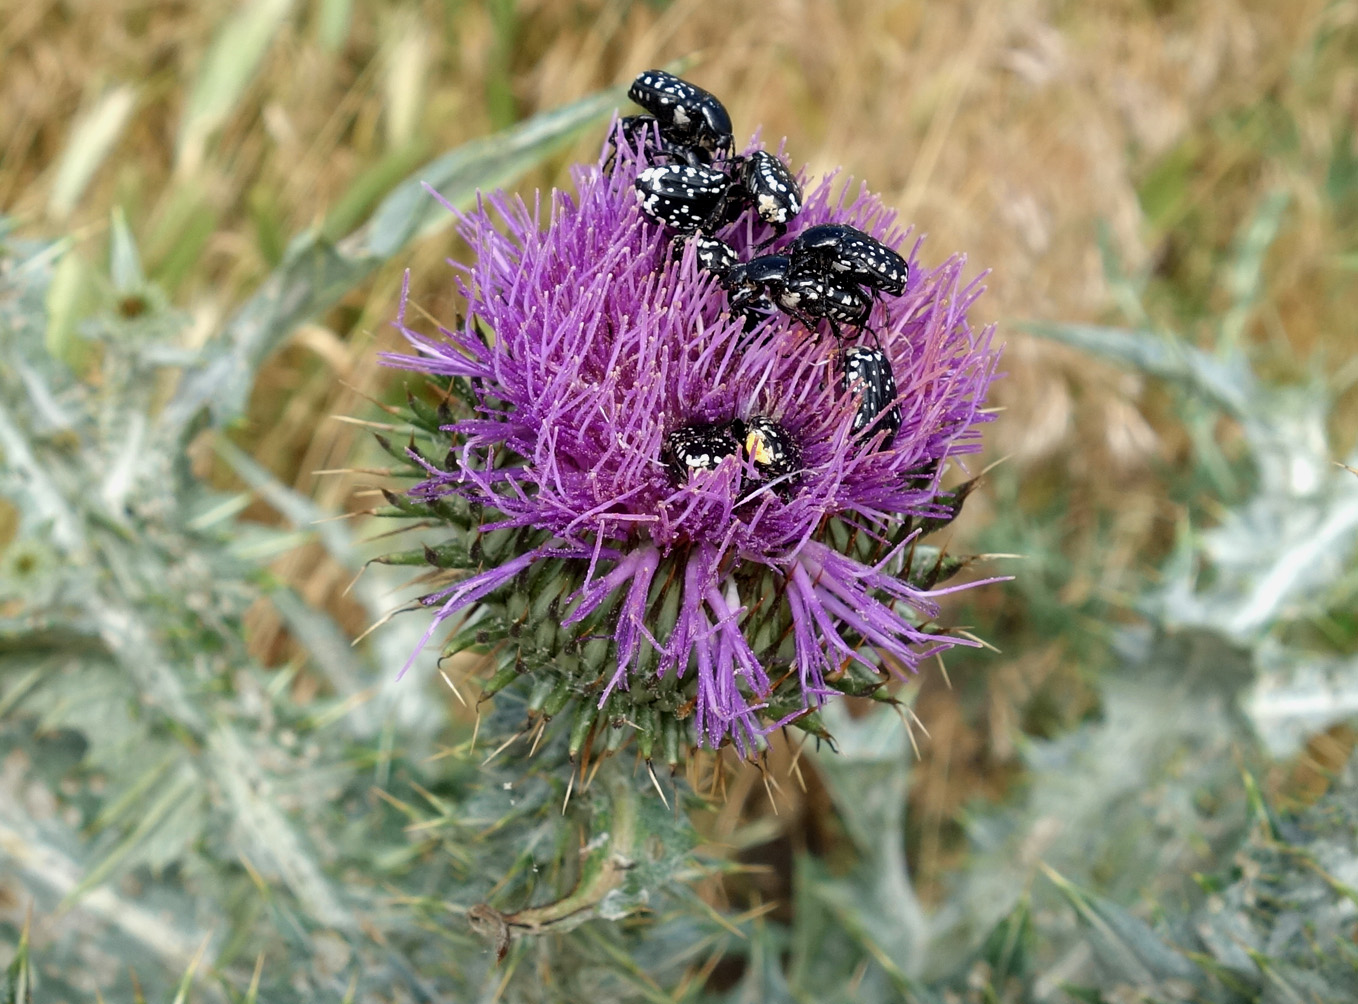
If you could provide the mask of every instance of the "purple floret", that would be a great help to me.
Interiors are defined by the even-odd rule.
[[[694,723],[699,743],[714,746],[732,737],[740,744],[781,724],[763,712],[773,683],[742,630],[752,603],[783,602],[791,618],[803,707],[815,707],[833,693],[825,677],[846,664],[879,652],[896,667],[914,671],[923,656],[969,641],[917,627],[938,613],[930,595],[880,566],[871,568],[837,551],[823,538],[827,516],[880,535],[906,518],[946,514],[937,499],[942,461],[978,450],[981,409],[998,360],[991,329],[972,330],[966,314],[983,287],[964,278],[960,254],[931,269],[918,261],[921,240],[914,239],[867,189],[836,195],[833,176],[807,188],[805,206],[789,227],[787,240],[817,223],[852,223],[907,257],[910,282],[903,296],[879,296],[867,330],[847,338],[881,346],[894,368],[902,424],[887,450],[881,434],[856,439],[851,430],[858,401],[841,392],[839,349],[827,330],[815,334],[783,314],[772,314],[747,333],[743,317],[731,317],[719,279],[698,267],[692,248],[671,262],[671,235],[639,213],[632,182],[639,165],[625,147],[611,176],[595,165],[575,170],[576,196],[554,190],[547,206],[496,193],[460,219],[460,230],[477,257],[457,283],[468,302],[466,322],[430,337],[397,323],[418,354],[386,357],[395,366],[472,381],[482,403],[476,416],[451,426],[459,462],[446,471],[434,467],[411,494],[425,500],[454,492],[486,506],[490,527],[523,527],[546,532],[551,542],[424,598],[437,612],[426,641],[447,617],[500,588],[535,561],[575,561],[587,574],[564,621],[576,624],[614,596],[616,668],[601,697],[629,686],[642,645],[657,649],[656,673],[696,677]],[[802,467],[787,486],[761,478],[741,452],[679,481],[661,458],[667,435],[678,428],[747,420],[766,415],[785,428],[800,449]],[[666,587],[682,590],[677,624],[664,638],[645,623],[648,595],[662,561],[678,556],[684,572]],[[746,260],[772,231],[748,214],[719,234]],[[778,597],[742,596],[736,585],[761,565],[774,572]]]

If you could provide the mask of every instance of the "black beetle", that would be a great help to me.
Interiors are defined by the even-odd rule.
[[[799,270],[787,255],[771,254],[756,257],[731,269],[724,280],[733,311],[746,310],[764,294],[781,310],[814,332],[818,318],[828,319],[837,341],[842,339],[841,324],[864,325],[870,316],[873,301],[856,286],[839,286],[831,277],[812,270]]]
[[[847,224],[822,224],[809,228],[796,236],[783,250],[793,261],[797,269],[819,269],[839,282],[846,281],[896,295],[903,293],[908,281],[908,264],[901,255],[862,231]]]
[[[760,219],[774,228],[775,234],[759,246],[763,248],[785,234],[788,222],[801,211],[803,197],[800,184],[787,166],[773,154],[760,150],[749,155],[734,158],[735,168],[733,172],[731,186],[726,195],[725,222],[734,222],[742,209],[748,206],[753,209]]]
[[[710,230],[724,210],[726,193],[730,182],[725,174],[715,168],[700,165],[672,164],[647,168],[638,175],[634,184],[642,211],[649,219],[684,233]]]
[[[730,423],[719,425],[703,425],[683,427],[668,433],[662,452],[662,459],[676,482],[683,484],[694,471],[714,469],[725,457],[735,455],[741,447],[735,429]]]
[[[789,476],[801,467],[801,452],[791,434],[773,419],[766,416],[755,416],[740,424],[746,455],[764,481]]]
[[[672,259],[677,261],[682,258],[685,244],[692,244],[695,249],[695,259],[699,268],[724,280],[731,268],[739,264],[738,255],[734,248],[722,240],[698,232],[685,240],[681,237],[676,238],[672,245]]]
[[[710,163],[715,159],[730,159],[733,143],[733,128],[728,112],[720,101],[709,92],[662,70],[652,69],[638,74],[628,91],[629,98],[647,110],[658,124],[663,145],[661,152],[678,156],[691,164]]]
[[[852,424],[852,432],[856,437],[864,438],[879,430],[885,432],[879,448],[884,450],[889,448],[902,422],[901,410],[895,400],[898,392],[889,358],[881,348],[854,346],[844,350],[842,387],[843,393],[860,395],[859,402]]]

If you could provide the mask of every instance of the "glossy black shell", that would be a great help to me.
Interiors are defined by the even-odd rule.
[[[880,448],[889,448],[901,424],[902,418],[899,406],[894,401],[898,393],[890,361],[881,348],[854,346],[844,350],[842,387],[843,393],[860,395],[859,405],[852,422],[852,432],[859,438],[867,437],[879,430],[886,430]]]
[[[797,236],[783,251],[793,259],[796,268],[818,268],[834,275],[837,282],[847,281],[896,295],[903,293],[908,281],[908,264],[902,256],[864,232],[847,224],[822,224],[807,229]]]
[[[770,480],[791,475],[801,467],[801,451],[791,434],[772,418],[765,416],[754,416],[744,423],[743,434],[744,448],[750,461],[763,479]]]
[[[741,447],[735,430],[730,424],[681,427],[669,433],[662,451],[662,459],[674,480],[682,485],[694,471],[714,469],[723,458],[736,454]]]
[[[701,152],[701,157],[706,160],[730,158],[733,144],[733,129],[729,114],[720,100],[705,90],[662,70],[652,69],[640,73],[629,88],[628,97],[653,115],[659,123],[662,139],[671,144]]]
[[[729,180],[720,170],[702,165],[671,164],[647,168],[637,176],[634,185],[642,212],[653,221],[683,232],[691,232],[710,227],[714,218],[720,214]]]

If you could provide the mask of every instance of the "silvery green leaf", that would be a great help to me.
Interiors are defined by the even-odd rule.
[[[826,726],[836,739],[838,754],[827,749],[815,754],[815,761],[858,852],[859,862],[851,874],[835,879],[815,868],[801,874],[808,884],[807,895],[819,903],[811,909],[827,910],[868,956],[879,961],[892,985],[901,990],[917,979],[928,958],[930,929],[911,883],[905,857],[905,806],[912,750],[903,716],[892,707],[879,707],[861,718],[852,718],[841,703],[829,703],[822,710]]]
[[[1076,909],[1087,941],[1111,983],[1131,986],[1153,999],[1178,999],[1191,995],[1206,983],[1205,976],[1195,964],[1156,935],[1149,926],[1115,903],[1070,883],[1056,872],[1048,869],[1047,876]]]
[[[1038,322],[1034,321],[1021,324],[1023,329],[1037,335],[1072,346],[1100,357],[1185,386],[1233,415],[1248,413],[1257,388],[1257,382],[1244,357],[1236,353],[1221,361],[1170,334],[1085,324]]]
[[[1358,716],[1358,659],[1320,656],[1285,647],[1273,639],[1264,639],[1258,650],[1259,675],[1244,706],[1262,741],[1273,756],[1280,758],[1292,755],[1303,746],[1308,737],[1338,722]]]
[[[1223,865],[1217,867],[1224,882],[1214,885],[1203,903],[1177,925],[1182,947],[1216,964],[1226,985],[1250,990],[1250,1001],[1348,1001],[1358,992],[1358,863],[1358,756],[1353,756],[1328,791],[1313,805],[1292,813],[1273,812],[1268,825],[1257,825]]]
[[[1258,680],[1243,705],[1261,739],[1275,756],[1290,754],[1313,731],[1352,716],[1358,708],[1358,685],[1351,661],[1284,647],[1273,634],[1279,624],[1323,613],[1351,569],[1358,546],[1358,480],[1337,464],[1328,429],[1335,394],[1320,375],[1292,387],[1262,384],[1253,377],[1240,350],[1240,331],[1256,309],[1264,256],[1279,231],[1289,198],[1283,192],[1268,193],[1238,235],[1235,256],[1223,279],[1232,303],[1221,323],[1218,358],[1156,334],[1076,325],[1037,325],[1034,331],[1184,385],[1238,421],[1255,475],[1249,494],[1220,513],[1216,526],[1201,533],[1186,529],[1157,589],[1141,597],[1138,607],[1155,623],[1169,629],[1214,632],[1252,650]]]
[[[96,887],[116,884],[117,879],[139,865],[146,865],[158,871],[181,859],[188,845],[199,839],[206,818],[202,788],[188,764],[179,764],[175,769],[156,778],[157,784],[143,792],[137,815],[125,829],[107,835],[111,838],[92,848],[91,859],[79,881],[66,895],[64,905],[74,905]]]
[[[310,915],[326,926],[341,930],[352,929],[356,919],[339,891],[321,869],[317,853],[307,836],[282,812],[272,791],[274,782],[239,729],[223,724],[208,737],[207,753],[214,779],[221,788],[236,828],[235,837],[259,869],[282,880],[306,908]]]
[[[93,271],[72,244],[60,257],[46,291],[46,305],[47,322],[43,342],[52,358],[70,365],[79,361],[81,349],[78,343],[78,325],[93,307],[92,283]]]
[[[147,282],[134,237],[126,222],[125,214],[119,209],[113,212],[111,226],[109,271],[114,291],[125,295],[139,291]]]
[[[1340,1004],[1358,999],[1358,971],[1353,971],[1346,977],[1319,973],[1313,970],[1285,963],[1271,964],[1266,962],[1261,966],[1265,979],[1262,995],[1259,999],[1260,1004],[1308,1004],[1319,1002]]]
[[[159,744],[149,741],[145,722],[135,712],[136,693],[120,670],[98,647],[97,639],[87,638],[84,645],[71,645],[79,636],[67,636],[62,640],[71,646],[64,652],[43,651],[39,657],[26,660],[42,673],[44,682],[13,703],[15,710],[34,717],[44,730],[71,730],[87,737],[90,762],[102,765],[123,761],[127,757],[153,757]],[[19,657],[11,657],[0,663],[8,675],[20,667]]]
[[[1290,203],[1290,194],[1285,190],[1274,190],[1263,197],[1255,213],[1238,234],[1233,258],[1223,279],[1231,303],[1220,323],[1220,343],[1223,348],[1234,349],[1239,345],[1246,325],[1261,301],[1266,286],[1263,270],[1264,259],[1277,236],[1286,210]]]
[[[955,969],[1023,895],[1041,864],[1085,885],[1099,879],[1099,892],[1124,903],[1142,895],[1173,894],[1184,875],[1208,866],[1217,842],[1230,838],[1241,825],[1237,770],[1233,758],[1249,737],[1236,706],[1253,673],[1248,651],[1208,631],[1163,632],[1147,628],[1117,636],[1123,666],[1105,678],[1101,717],[1051,741],[1031,740],[1023,749],[1030,777],[1012,806],[975,814],[967,821],[975,858],[934,918],[935,944]]]
[[[767,923],[756,922],[750,936],[745,972],[738,985],[734,987],[726,999],[728,1004],[795,1004],[796,1000],[784,974],[781,956],[785,948],[775,936],[774,928]]]
[[[179,430],[207,407],[218,425],[235,417],[245,402],[258,365],[301,322],[331,306],[416,237],[452,223],[452,217],[425,189],[426,184],[454,206],[468,205],[478,191],[504,185],[529,170],[578,131],[613,108],[620,97],[616,91],[605,91],[538,115],[490,137],[475,140],[428,163],[395,188],[379,205],[368,222],[335,244],[315,232],[299,235],[290,243],[278,268],[264,281],[259,292],[237,311],[217,338],[200,368],[188,373],[162,418],[166,428]]]
[[[203,936],[182,896],[171,913],[164,902],[153,906],[138,897],[125,896],[115,887],[105,886],[91,890],[80,899],[78,911],[67,911],[60,939],[45,938],[46,947],[40,962],[46,972],[50,966],[75,965],[66,972],[99,973],[95,985],[108,990],[126,979],[126,967],[109,966],[101,959],[94,971],[81,943],[89,943],[91,919],[117,933],[127,962],[134,963],[148,977],[155,973],[146,968],[181,970],[192,957]],[[0,803],[0,891],[34,905],[37,917],[53,914],[59,901],[75,893],[90,864],[78,857],[73,836],[54,821],[40,821],[22,807],[22,802],[9,791]]]
[[[5,978],[4,993],[0,1000],[0,1004],[32,1004],[32,991],[33,975],[29,960],[29,925],[26,921],[13,957],[6,970]]]
[[[1358,543],[1358,480],[1334,465],[1325,431],[1326,397],[1316,388],[1272,391],[1259,399],[1260,408],[1244,422],[1258,467],[1259,487],[1243,504],[1226,510],[1219,525],[1201,536],[1202,548],[1216,575],[1210,588],[1200,589],[1186,577],[1170,581],[1158,598],[1152,595],[1153,611],[1170,623],[1210,626],[1240,640],[1256,640],[1281,617],[1296,617],[1314,607],[1351,566],[1350,560]]]

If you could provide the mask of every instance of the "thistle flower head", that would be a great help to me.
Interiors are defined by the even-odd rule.
[[[978,449],[976,423],[997,361],[989,330],[973,330],[966,315],[982,287],[964,279],[961,255],[930,269],[919,261],[920,245],[873,194],[823,179],[810,186],[788,238],[818,223],[850,223],[908,257],[911,278],[903,296],[879,296],[865,329],[846,331],[845,342],[880,346],[895,372],[900,430],[852,431],[860,395],[844,387],[842,349],[828,331],[814,332],[779,312],[746,329],[716,275],[701,269],[692,245],[674,259],[671,234],[641,214],[632,182],[645,161],[620,134],[618,164],[610,175],[594,164],[575,170],[575,195],[558,190],[529,204],[505,194],[486,195],[459,225],[476,258],[456,267],[468,306],[465,321],[424,335],[397,321],[416,354],[389,356],[388,363],[449,379],[466,406],[442,427],[447,457],[416,455],[424,477],[408,494],[413,504],[468,506],[475,533],[513,542],[495,555],[473,554],[451,582],[423,597],[438,624],[494,603],[514,621],[513,593],[523,593],[518,621],[495,624],[522,668],[551,675],[560,694],[605,719],[661,734],[677,722],[698,745],[717,746],[730,738],[745,750],[758,735],[805,714],[858,679],[873,684],[963,640],[926,626],[938,609],[909,563],[919,523],[953,513],[938,484],[947,460]],[[733,429],[737,447],[703,467],[686,470],[666,462],[667,436],[704,425]],[[769,469],[753,431],[767,418],[786,433],[795,470]],[[750,213],[720,233],[745,261],[772,232]],[[542,641],[532,608],[551,616],[547,643],[524,646],[527,632]]]

